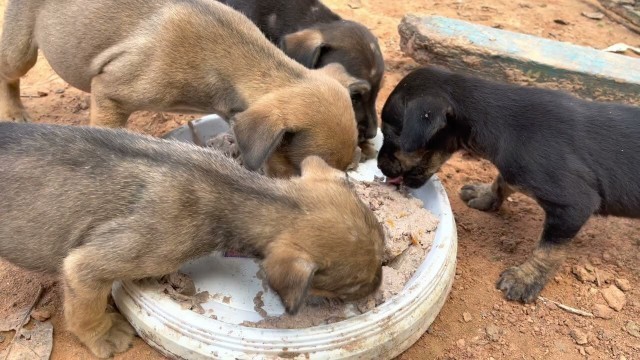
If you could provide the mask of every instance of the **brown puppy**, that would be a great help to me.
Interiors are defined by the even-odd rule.
[[[0,50],[0,120],[26,121],[28,117],[19,98],[19,80],[36,62],[38,47],[54,69],[67,82],[84,91],[91,92],[91,125],[120,127],[125,125],[130,113],[139,110],[216,113],[232,121],[246,167],[253,170],[262,166],[265,161],[267,174],[276,176],[299,174],[301,161],[309,155],[319,155],[333,167],[343,170],[352,162],[357,144],[357,129],[348,91],[321,70],[309,70],[288,57],[266,39],[253,23],[233,9],[214,1],[129,0],[124,2],[104,0],[10,0],[7,6]]]
[[[240,167],[220,152],[175,141],[160,140],[126,131],[85,127],[0,123],[0,240],[0,257],[28,269],[61,273],[65,292],[65,317],[70,330],[99,357],[108,357],[129,347],[134,329],[118,314],[105,314],[107,300],[113,280],[159,276],[176,271],[184,262],[220,250],[234,249],[260,257],[270,286],[280,295],[287,312],[296,314],[309,292],[349,300],[361,298],[375,291],[380,283],[384,234],[373,213],[359,199],[343,173],[330,167],[318,157],[308,157],[301,163],[302,176],[287,180],[268,178]]]
[[[356,22],[343,19],[318,0],[219,0],[243,13],[256,24],[269,40],[279,45],[287,55],[309,68],[321,68],[331,64],[339,64],[346,69],[349,77],[339,76],[339,81],[348,88],[351,96],[359,131],[359,139],[364,150],[374,150],[366,146],[366,140],[375,137],[378,127],[375,105],[384,72],[384,61],[377,39],[367,27]]]

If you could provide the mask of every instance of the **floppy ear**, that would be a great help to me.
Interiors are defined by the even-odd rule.
[[[326,179],[335,178],[344,178],[346,173],[332,167],[327,164],[323,159],[318,156],[313,155],[305,158],[301,163],[301,177],[304,178]]]
[[[307,254],[299,250],[293,249],[289,246],[273,245],[269,250],[262,264],[265,273],[269,284],[279,295],[285,307],[287,313],[294,315],[297,313],[307,296],[312,279],[317,267],[311,260]]]
[[[447,118],[451,113],[451,107],[447,105],[443,105],[442,101],[434,101],[420,97],[407,102],[404,108],[402,131],[400,137],[400,146],[403,152],[413,152],[425,147],[428,142],[437,132],[445,127],[447,123]]]
[[[282,51],[290,57],[306,67],[311,69],[315,69],[323,52],[329,47],[323,41],[322,34],[316,30],[310,29],[305,29],[300,31],[286,35],[279,41],[279,46]]]
[[[339,82],[345,87],[349,90],[350,95],[361,94],[367,92],[371,90],[371,86],[368,81],[354,77],[348,73],[342,64],[338,63],[330,63],[317,70],[335,79]]]
[[[242,156],[243,163],[247,169],[254,171],[258,170],[271,155],[280,144],[286,131],[285,127],[278,122],[272,121],[269,114],[259,110],[260,109],[250,109],[238,114],[231,120],[237,144]]]
[[[348,86],[349,91],[352,96],[356,94],[363,94],[370,91],[371,87],[368,81],[358,79],[354,82],[350,83]]]

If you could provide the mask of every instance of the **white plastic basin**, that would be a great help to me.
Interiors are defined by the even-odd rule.
[[[284,310],[276,293],[262,286],[262,281],[255,276],[260,267],[254,259],[226,257],[216,253],[186,264],[181,271],[190,275],[199,291],[206,291],[215,296],[202,306],[208,312],[203,315],[183,308],[157,289],[156,280],[148,279],[135,282],[127,281],[114,283],[113,298],[120,311],[131,323],[141,337],[154,348],[172,358],[193,359],[391,359],[406,350],[426,331],[441,309],[448,295],[454,278],[457,246],[457,235],[454,219],[446,193],[439,180],[434,177],[424,187],[412,191],[413,195],[422,200],[427,208],[440,219],[433,244],[425,259],[401,293],[370,312],[328,325],[293,330],[279,329],[259,329],[238,325],[244,321],[258,321],[263,318],[254,309],[254,297],[258,291],[264,291],[264,310],[270,315],[283,314]],[[360,165],[350,176],[359,180],[373,180],[374,175],[381,176],[374,159]],[[382,138],[380,132],[374,141],[378,149],[381,144]],[[217,120],[217,116],[208,116],[202,120]],[[213,313],[218,319],[210,318]]]

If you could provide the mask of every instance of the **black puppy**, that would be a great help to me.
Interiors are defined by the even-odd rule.
[[[352,21],[344,20],[319,1],[314,0],[220,0],[224,3],[243,13],[257,25],[270,41],[279,45],[286,54],[308,68],[320,68],[332,63],[339,63],[353,79],[346,84],[350,91],[358,125],[360,143],[375,136],[378,128],[375,104],[384,71],[384,63],[377,39],[365,26]]]
[[[384,142],[378,157],[379,167],[385,175],[412,187],[422,186],[455,151],[463,149],[489,160],[498,168],[500,174],[493,184],[473,184],[464,186],[459,195],[470,207],[485,211],[497,210],[512,191],[520,191],[532,197],[544,209],[546,217],[540,241],[531,258],[519,266],[509,268],[502,273],[497,283],[508,299],[532,302],[564,259],[564,249],[592,214],[640,218],[640,108],[625,105],[581,100],[564,92],[499,83],[428,67],[413,71],[400,82],[391,94],[382,111]]]

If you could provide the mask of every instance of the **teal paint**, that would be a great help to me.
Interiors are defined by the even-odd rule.
[[[516,69],[534,82],[556,82],[583,97],[625,101],[633,103],[640,103],[640,59],[603,51],[587,47],[489,27],[458,20],[437,16],[418,17],[413,15],[407,15],[399,26],[403,49],[411,38],[413,49],[405,49],[417,62],[428,62],[472,72],[484,77],[505,80],[514,80],[507,72],[512,69]]]

